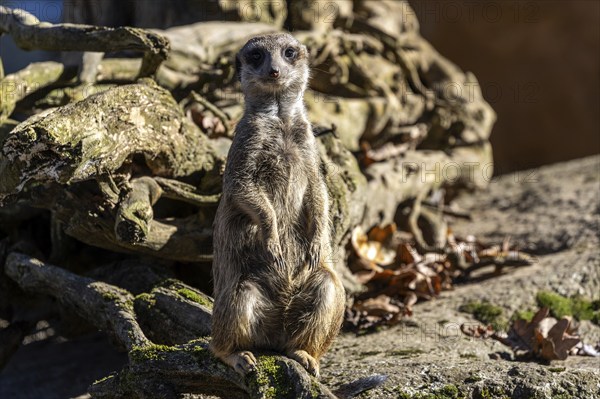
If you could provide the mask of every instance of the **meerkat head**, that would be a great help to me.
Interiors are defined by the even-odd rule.
[[[302,92],[306,87],[309,75],[308,50],[298,40],[288,33],[278,33],[251,38],[237,54],[236,63],[243,90],[245,94],[266,92],[275,93],[281,90],[292,90],[296,92]]]

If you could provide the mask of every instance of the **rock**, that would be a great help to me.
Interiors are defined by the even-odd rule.
[[[388,374],[390,380],[384,385],[363,397],[384,398],[413,397],[415,393],[433,393],[445,398],[462,397],[553,398],[557,397],[582,398],[599,398],[600,375],[597,358],[574,356],[562,362],[556,361],[549,365],[503,360],[491,360],[488,355],[497,352],[509,353],[510,349],[495,341],[471,338],[461,334],[459,326],[463,323],[478,324],[471,316],[458,311],[459,305],[472,301],[487,301],[504,308],[504,314],[508,319],[516,310],[535,309],[535,295],[541,290],[551,290],[567,296],[581,294],[597,300],[600,287],[600,262],[598,226],[600,205],[598,199],[600,156],[596,156],[521,172],[493,179],[488,190],[459,198],[458,203],[474,217],[472,221],[450,221],[454,233],[464,236],[470,233],[483,240],[500,244],[506,235],[512,235],[514,241],[527,243],[523,249],[537,255],[539,260],[535,265],[510,271],[499,277],[459,286],[453,291],[445,292],[436,300],[418,304],[413,308],[414,316],[399,325],[373,334],[357,337],[347,333],[340,336],[330,353],[323,360],[322,373],[325,385],[333,385],[375,373]],[[596,343],[600,338],[600,327],[585,321],[581,329],[583,342]]]

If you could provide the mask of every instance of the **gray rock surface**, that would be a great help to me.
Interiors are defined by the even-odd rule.
[[[457,397],[476,398],[600,398],[600,359],[578,356],[546,365],[530,362],[491,360],[488,355],[495,352],[511,352],[508,348],[495,341],[470,338],[461,334],[459,328],[462,323],[477,323],[471,316],[457,311],[460,305],[470,301],[486,301],[504,308],[508,318],[517,310],[535,309],[535,296],[541,290],[550,290],[565,295],[581,294],[594,299],[600,298],[600,198],[600,155],[494,178],[488,190],[458,198],[457,203],[472,214],[473,221],[456,220],[449,223],[456,235],[465,236],[471,234],[487,242],[500,244],[507,235],[524,250],[537,256],[538,262],[531,266],[507,271],[504,275],[475,283],[458,286],[452,291],[444,292],[437,300],[415,305],[413,317],[400,325],[362,338],[344,333],[324,360],[323,377],[332,384],[373,373],[386,373],[390,377],[386,385],[361,396],[376,398],[396,398],[417,393],[433,392],[445,399],[441,392],[460,392]],[[584,342],[595,343],[600,340],[600,327],[584,321],[580,329]]]
[[[548,364],[489,359],[489,353],[511,351],[496,341],[475,339],[462,335],[459,328],[462,323],[477,323],[470,315],[457,311],[460,305],[470,301],[486,300],[505,309],[507,318],[516,310],[535,308],[535,294],[541,290],[551,290],[564,295],[581,294],[598,300],[600,294],[600,198],[600,155],[505,176],[492,180],[489,190],[459,198],[458,202],[463,209],[472,212],[473,221],[455,220],[450,223],[455,233],[464,236],[470,234],[488,242],[499,243],[508,235],[525,250],[537,256],[539,261],[532,266],[510,270],[498,277],[455,287],[453,291],[443,292],[439,299],[415,305],[413,316],[397,326],[360,337],[347,333],[341,335],[322,363],[322,378],[327,385],[334,386],[373,374],[387,374],[390,378],[381,388],[362,394],[362,398],[406,398],[433,392],[428,398],[600,398],[600,359],[578,356]],[[23,346],[0,375],[0,398],[65,398],[85,394],[87,385],[112,370],[118,370],[126,359],[108,347],[107,343],[84,338],[65,343],[49,340]],[[586,343],[596,343],[600,338],[600,327],[583,321],[580,330]]]

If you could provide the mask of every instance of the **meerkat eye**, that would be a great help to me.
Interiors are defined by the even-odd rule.
[[[295,49],[290,47],[288,47],[284,52],[285,57],[289,59],[293,59],[295,58],[297,53]]]
[[[253,50],[249,55],[249,56],[252,61],[260,61],[262,57],[262,53],[258,50]]]

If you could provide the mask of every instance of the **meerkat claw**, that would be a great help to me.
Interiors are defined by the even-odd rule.
[[[308,264],[310,269],[312,270],[316,269],[319,265],[321,260],[320,248],[316,245],[312,245],[308,255]]]
[[[255,370],[257,362],[255,357],[252,352],[248,351],[240,351],[242,352],[237,352],[231,355],[228,363],[232,364],[235,371],[244,376],[251,371]]]
[[[268,243],[267,248],[268,254],[270,255],[272,264],[274,264],[278,269],[282,269],[285,267],[285,263],[283,255],[283,253],[280,246],[278,245],[269,245]]]
[[[303,350],[297,350],[293,351],[287,352],[287,356],[301,364],[310,374],[317,378],[320,376],[319,369],[319,364],[317,360],[313,357]]]

